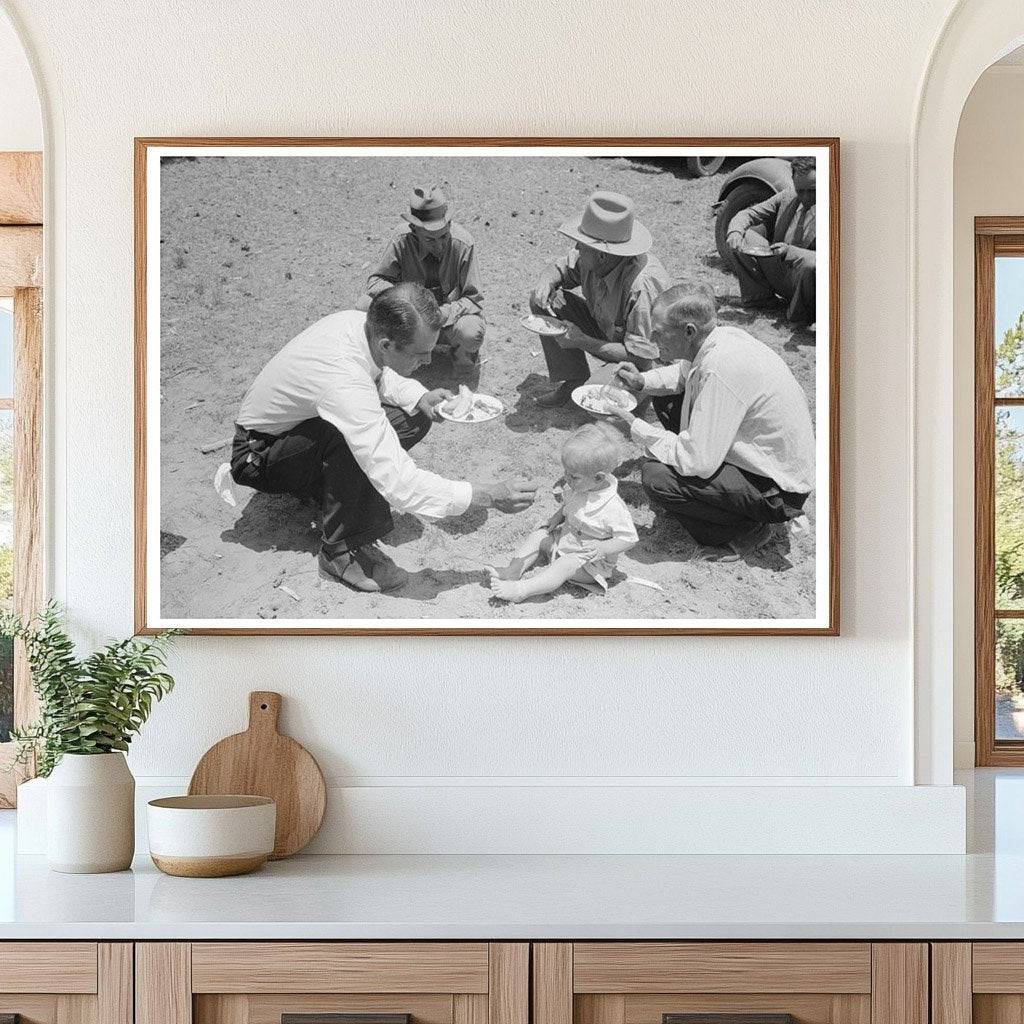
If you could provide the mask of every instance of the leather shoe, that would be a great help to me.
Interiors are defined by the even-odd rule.
[[[318,556],[318,566],[323,575],[343,583],[360,592],[380,592],[396,589],[407,581],[408,573],[395,564],[376,544],[368,544],[349,552],[344,552],[331,559],[322,550]]]

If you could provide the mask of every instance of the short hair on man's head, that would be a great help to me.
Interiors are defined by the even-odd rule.
[[[658,295],[653,307],[664,312],[670,327],[682,328],[691,323],[699,327],[715,321],[717,313],[716,299],[713,290],[703,282],[692,280],[684,280],[666,289]]]
[[[815,173],[816,169],[816,158],[812,156],[798,156],[791,159],[791,171],[794,176],[799,173],[802,174]]]
[[[439,331],[444,321],[434,297],[427,289],[418,283],[406,282],[391,287],[374,297],[367,313],[367,329],[370,339],[388,337],[399,351],[411,344],[420,325],[424,323],[431,331]]]
[[[610,473],[620,464],[622,452],[622,444],[619,435],[610,425],[603,423],[593,423],[582,426],[567,439],[561,450],[561,458],[566,469],[582,473]]]

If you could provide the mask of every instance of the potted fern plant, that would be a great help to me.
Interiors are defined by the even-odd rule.
[[[163,670],[168,642],[173,633],[113,642],[80,659],[64,626],[57,605],[51,602],[38,616],[24,622],[11,612],[0,613],[0,634],[22,641],[39,703],[39,718],[33,725],[12,732],[22,764],[34,757],[37,775],[47,777],[47,859],[51,870],[78,873],[107,872],[128,869],[134,854],[134,780],[123,756],[132,738],[148,718],[154,703],[170,692],[174,684],[170,675]]]

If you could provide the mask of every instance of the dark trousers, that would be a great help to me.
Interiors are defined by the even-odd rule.
[[[816,320],[816,254],[802,252],[784,256],[754,256],[733,249],[733,254],[742,297],[746,301],[766,299],[776,295],[788,301],[787,316],[790,321],[800,324],[810,324]]]
[[[342,434],[330,423],[318,417],[304,421],[281,435],[266,434],[237,426],[231,455],[231,475],[236,483],[267,493],[288,493],[320,500],[322,514],[322,551],[329,559],[386,536],[394,527],[389,503],[377,490],[355,460]],[[430,419],[422,413],[411,415],[396,407],[385,405],[384,410],[404,449],[408,450],[425,437],[431,425]]]
[[[699,544],[723,546],[762,524],[785,522],[800,515],[808,495],[782,491],[772,480],[725,463],[708,479],[684,476],[673,468],[655,460],[649,460],[641,468],[642,487],[649,500],[678,519]],[[683,395],[653,398],[653,406],[664,428],[679,433]]]
[[[551,381],[556,383],[566,381],[584,383],[591,375],[586,353],[580,349],[562,349],[551,336],[541,336],[541,343]],[[552,294],[550,308],[558,319],[575,325],[590,337],[607,340],[601,328],[592,315],[583,296],[576,292],[559,289]]]

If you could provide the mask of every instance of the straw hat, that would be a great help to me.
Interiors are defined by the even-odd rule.
[[[651,234],[645,226],[635,219],[633,201],[624,195],[599,189],[591,195],[582,214],[568,220],[559,227],[559,232],[596,250],[622,256],[636,256],[648,252],[652,244]]]

